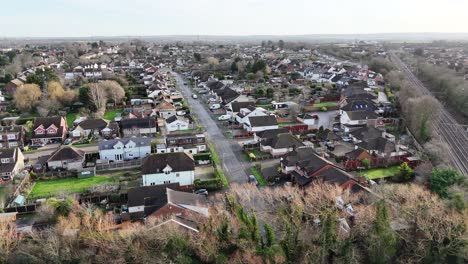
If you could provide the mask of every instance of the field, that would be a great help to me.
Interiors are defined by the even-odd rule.
[[[379,179],[387,177],[393,176],[399,173],[399,169],[398,166],[391,166],[393,167],[374,169],[368,170],[360,172],[359,175],[364,177],[370,180],[373,179]]]
[[[118,114],[122,113],[122,110],[108,110],[110,111],[106,111],[103,118],[110,121],[114,121],[114,119],[117,115]]]
[[[94,185],[114,182],[116,180],[110,177],[96,176],[95,177],[85,178],[70,178],[53,180],[39,181],[34,185],[33,189],[27,198],[33,199],[52,196],[56,194],[61,192],[70,193],[78,193],[83,192],[87,190]]]
[[[67,113],[66,117],[67,125],[69,128],[73,127],[73,123],[76,119],[78,115],[78,113]]]
[[[321,102],[323,103],[319,103],[313,104],[313,107],[319,107],[317,108],[325,107],[336,106],[336,102]]]

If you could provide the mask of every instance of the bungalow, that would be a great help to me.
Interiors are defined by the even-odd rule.
[[[133,137],[129,138],[106,140],[99,141],[99,155],[101,160],[115,161],[119,161],[136,159],[145,157],[151,154],[151,138],[141,138]]]
[[[392,142],[385,138],[381,137],[376,137],[378,138],[366,139],[366,140],[362,142],[357,144],[357,146],[366,150],[371,154],[375,154],[381,157],[387,157],[394,156],[398,155],[397,151],[397,145],[393,142]]]
[[[247,121],[249,117],[260,116],[266,116],[268,115],[267,110],[261,107],[256,107],[252,105],[248,105],[248,106],[244,108],[245,107],[240,108],[239,111],[236,116],[236,121],[240,124],[245,124]]]
[[[292,133],[286,132],[288,133],[279,133],[271,137],[260,140],[260,151],[269,153],[273,156],[278,156],[286,154],[292,151],[298,147],[304,146],[304,144],[296,137],[291,134]],[[265,130],[264,132],[269,130]]]
[[[169,188],[176,190],[178,190],[180,187],[178,183],[172,183],[168,184],[163,184],[159,185],[130,188],[127,195],[128,197],[128,201],[127,203],[128,209],[131,219],[140,219],[146,217],[154,212],[159,209],[167,203],[167,197],[166,193]]]
[[[64,118],[59,116],[54,117],[42,117],[36,118],[34,123],[33,130],[33,134],[31,139],[32,145],[41,145],[51,143],[59,142],[63,142],[67,134],[67,124]]]
[[[190,155],[183,152],[175,152],[173,153],[156,154],[146,157],[142,165],[142,170],[143,186],[160,185],[158,184],[178,183],[184,187],[189,187],[193,185],[194,179],[195,164],[193,159]]]
[[[317,127],[319,123],[319,119],[318,115],[313,115],[308,113],[306,114],[301,114],[296,117],[297,121],[308,126],[308,129],[317,129]]]
[[[167,132],[171,132],[178,131],[187,130],[191,127],[191,123],[190,119],[182,116],[171,116],[165,120],[165,127],[167,131]]]
[[[83,165],[85,161],[85,153],[83,150],[68,146],[65,146],[58,149],[54,152],[51,155],[47,160],[47,165],[49,169],[53,170],[58,169],[75,170],[79,171],[83,169]]]
[[[80,137],[84,136],[86,137],[90,135],[91,134],[95,135],[99,135],[103,129],[107,127],[108,123],[104,120],[100,118],[98,119],[88,119],[81,121],[73,131],[73,137]]]
[[[154,118],[150,117],[145,118],[125,119],[120,120],[120,127],[122,131],[122,133],[124,137],[140,136],[152,136],[156,135],[157,131],[157,123]]]
[[[248,117],[246,122],[244,124],[244,128],[249,132],[254,132],[266,130],[271,129],[277,129],[278,125],[276,117],[273,115],[268,115],[264,116],[254,116]]]
[[[358,192],[363,190],[368,191],[367,189],[350,174],[332,164],[332,163],[321,157],[311,148],[300,148],[284,156],[281,162],[281,166],[284,172],[290,175],[293,181],[300,186],[305,186],[313,182],[319,181],[331,184],[336,184],[344,189],[348,189],[352,192]]]
[[[341,125],[344,127],[375,126],[373,127],[379,126],[380,122],[379,121],[381,118],[378,114],[374,112],[360,111],[342,111],[340,118]]]
[[[1,180],[5,181],[12,179],[17,174],[24,168],[24,156],[19,148],[13,148],[9,149],[0,149],[0,172]]]
[[[166,119],[168,118],[176,115],[176,107],[172,104],[165,100],[162,101],[162,102],[158,104],[155,108],[155,111],[158,113],[159,117]]]

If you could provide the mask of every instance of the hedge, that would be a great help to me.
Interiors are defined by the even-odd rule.
[[[209,191],[213,191],[220,190],[224,187],[222,180],[218,177],[219,178],[207,179],[196,179],[194,182],[196,190],[197,189],[205,189]]]

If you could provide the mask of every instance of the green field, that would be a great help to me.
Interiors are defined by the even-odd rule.
[[[364,177],[370,180],[373,179],[379,179],[393,176],[399,173],[399,166],[391,166],[393,167],[384,168],[372,169],[364,171],[359,172],[359,175]]]
[[[322,107],[326,107],[335,106],[337,105],[336,102],[321,102],[323,103],[319,103],[313,104],[313,107],[321,108]]]
[[[103,118],[110,121],[114,121],[114,119],[117,115],[118,114],[122,113],[122,110],[108,110],[110,111],[106,111]]]
[[[60,192],[73,193],[78,193],[83,192],[87,190],[94,185],[115,182],[115,179],[110,177],[96,176],[95,177],[85,178],[70,178],[53,180],[39,181],[35,184],[31,192],[28,197],[30,199],[35,199],[43,197],[47,197],[55,195]]]
[[[250,169],[252,173],[255,177],[258,182],[259,186],[267,186],[267,182],[260,171],[256,168],[255,167],[251,167]]]
[[[78,115],[78,113],[67,113],[66,117],[67,125],[69,128],[73,127],[73,123],[76,119]]]

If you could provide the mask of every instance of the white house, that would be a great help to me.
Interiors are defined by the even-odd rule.
[[[195,170],[195,164],[192,156],[184,152],[175,152],[173,153],[156,154],[148,157],[144,160],[142,167],[143,186],[159,185],[161,184],[178,183],[182,186],[193,186]]]
[[[136,159],[145,157],[151,154],[151,138],[139,138],[135,137],[133,138],[128,138],[107,140],[103,140],[99,142],[99,154],[101,160],[115,161],[119,161]]]
[[[236,116],[236,121],[240,124],[242,124],[246,123],[249,117],[260,116],[267,116],[267,110],[261,107],[248,106],[247,108],[240,108],[238,113]]]
[[[367,126],[365,125],[377,126],[377,122],[379,118],[379,115],[374,112],[362,111],[341,111],[340,122],[343,126]]]
[[[165,125],[167,132],[171,132],[185,130],[189,129],[190,123],[188,119],[184,117],[178,116],[171,116],[165,120]]]
[[[279,127],[275,116],[273,115],[270,115],[266,116],[256,116],[248,117],[246,122],[244,124],[244,128],[249,132],[254,132],[267,130],[272,129],[278,129]]]

